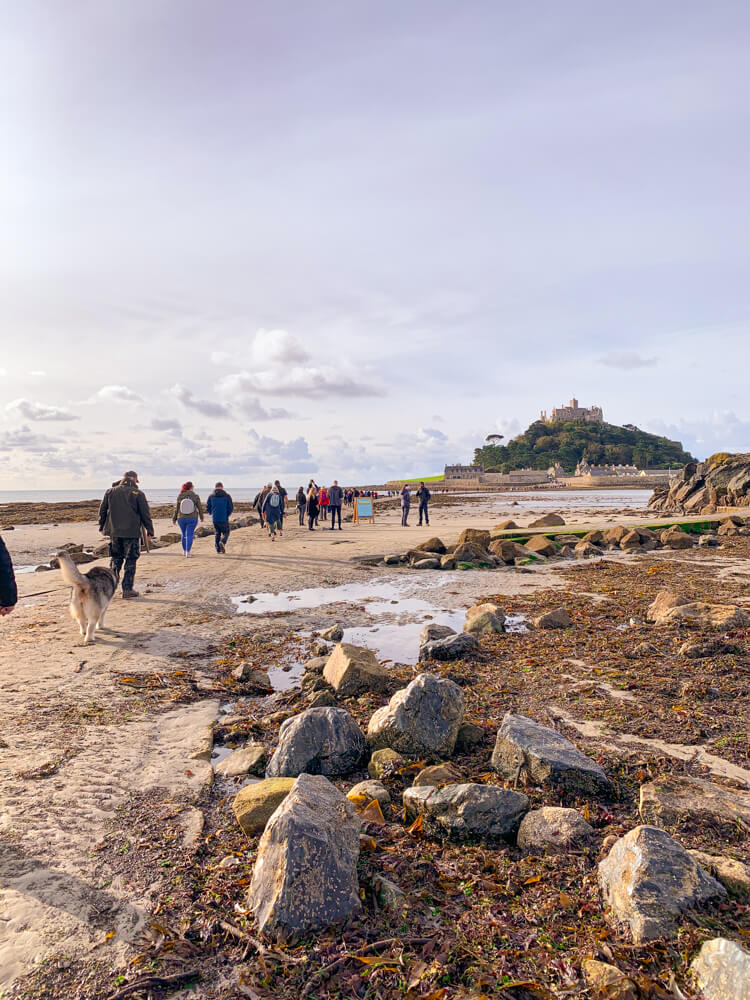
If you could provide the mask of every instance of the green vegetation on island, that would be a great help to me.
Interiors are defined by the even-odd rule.
[[[682,466],[695,460],[678,442],[640,430],[633,425],[619,426],[603,422],[556,422],[551,424],[536,420],[525,432],[504,445],[487,444],[474,450],[474,462],[489,471],[506,473],[514,469],[525,468],[544,469],[559,463],[567,473],[573,474],[579,461],[585,460],[592,465],[634,465],[640,468],[658,468]]]

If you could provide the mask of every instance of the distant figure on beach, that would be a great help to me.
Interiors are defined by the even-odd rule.
[[[311,481],[307,496],[307,510],[309,530],[314,530],[314,526],[317,522],[318,518],[318,499],[316,486]]]
[[[226,553],[226,545],[229,535],[229,518],[234,510],[232,498],[223,488],[223,483],[217,482],[213,493],[208,497],[206,511],[212,518],[215,535],[215,544],[217,553],[222,554]]]
[[[4,542],[0,538],[0,616],[6,616],[13,611],[17,603],[18,595],[12,561]]]
[[[337,516],[338,516],[338,526],[341,531],[341,510],[343,499],[343,491],[339,485],[337,480],[334,480],[333,484],[328,492],[329,507],[331,512],[331,523],[330,530],[334,530]]]
[[[321,487],[319,491],[318,498],[321,519],[325,521],[327,518],[329,503],[329,495],[326,487]]]
[[[274,485],[269,492],[266,497],[263,508],[264,517],[269,530],[271,540],[275,541],[277,531],[281,537],[283,526],[283,498],[278,487]]]
[[[304,522],[307,503],[307,498],[304,489],[301,485],[296,496],[296,504],[298,512],[300,526],[304,526]]]
[[[419,500],[419,518],[418,525],[422,526],[424,516],[425,525],[429,525],[428,503],[431,497],[431,493],[422,480],[416,494]]]
[[[125,473],[120,483],[106,491],[99,510],[99,531],[110,536],[110,567],[118,576],[125,565],[122,580],[122,592],[125,599],[137,598],[140,594],[133,589],[137,560],[140,554],[141,533],[144,528],[149,539],[154,537],[154,529],[147,499],[139,488],[137,472],[131,471]]]
[[[408,484],[404,484],[400,492],[402,513],[401,526],[408,526],[408,520],[411,498],[411,492]]]
[[[274,481],[274,486],[278,489],[281,499],[281,506],[282,510],[281,521],[281,526],[283,529],[283,519],[287,512],[288,495],[288,491],[281,485],[278,479]]]
[[[193,543],[195,530],[199,519],[203,521],[204,517],[201,499],[195,491],[191,480],[182,485],[176,501],[172,522],[178,525],[181,531],[183,552],[186,558],[191,558],[191,551]]]
[[[269,482],[263,486],[259,495],[258,504],[258,509],[261,523],[261,527],[267,529],[268,527],[265,517],[264,508],[267,497],[272,488],[272,484]]]

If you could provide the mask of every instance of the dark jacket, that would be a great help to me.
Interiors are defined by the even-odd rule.
[[[420,501],[420,505],[426,505],[429,500],[430,500],[431,494],[428,488],[426,487],[421,487],[417,490],[416,494]]]
[[[233,511],[233,502],[231,496],[222,489],[216,489],[208,498],[206,508],[207,513],[210,515],[215,523],[227,523]]]
[[[300,488],[296,496],[296,504],[298,508],[305,508],[307,503],[307,499],[304,490]]]
[[[11,557],[10,556],[2,539],[0,539],[0,606],[5,608],[15,606],[17,602],[17,590]]]
[[[401,507],[406,508],[410,507],[411,496],[411,492],[408,487],[404,487],[401,491],[400,495],[401,499]]]
[[[141,534],[141,526],[145,527],[148,535],[153,536],[154,530],[148,503],[145,496],[131,480],[123,480],[119,485],[107,491],[100,506],[99,513],[99,527],[102,532],[106,528],[111,538],[139,538]]]
[[[343,489],[339,486],[331,486],[328,492],[330,506],[341,506],[343,497]]]
[[[283,496],[277,491],[272,491],[268,492],[264,501],[263,508],[263,514],[266,521],[274,521],[281,520],[283,516]],[[278,502],[276,505],[272,504],[272,498],[276,498]]]

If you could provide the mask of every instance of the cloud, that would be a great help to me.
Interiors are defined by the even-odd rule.
[[[212,417],[219,418],[231,416],[231,411],[229,407],[223,404],[203,399],[195,398],[193,392],[185,386],[178,383],[173,386],[169,391],[184,407],[195,411],[206,417]]]
[[[127,386],[119,385],[105,385],[96,392],[89,402],[115,402],[119,403],[136,404],[145,403],[143,397]]]
[[[254,362],[259,366],[267,365],[274,366],[286,365],[306,362],[310,357],[309,353],[298,338],[287,331],[282,329],[259,329],[255,335],[251,348]]]
[[[750,420],[741,418],[732,411],[725,410],[721,411],[716,410],[705,416],[682,419],[676,423],[670,423],[658,418],[639,423],[643,430],[665,436],[672,440],[680,440],[685,449],[701,460],[718,451],[739,452],[750,452]]]
[[[43,370],[32,370],[28,372],[29,376],[37,378],[42,378],[47,376],[47,372]]]
[[[264,421],[278,419],[286,419],[291,417],[292,415],[289,411],[283,408],[275,408],[265,409],[262,405],[257,397],[249,397],[245,398],[240,398],[237,402],[238,407],[243,413],[247,417],[255,421]]]
[[[439,430],[434,428],[420,428],[418,432],[419,437],[425,440],[430,440],[440,442],[444,442],[448,440],[448,438],[446,434]]]
[[[7,404],[6,411],[18,413],[27,420],[36,422],[47,421],[71,421],[81,419],[76,415],[67,410],[28,400],[24,398],[19,398]]]
[[[658,361],[658,357],[644,357],[632,351],[613,351],[598,359],[598,363],[605,366],[621,370],[628,371],[657,366]]]
[[[310,460],[311,458],[307,441],[301,436],[287,442],[261,435],[252,429],[248,435],[259,464],[265,465],[291,461],[296,462]]]
[[[59,443],[60,439],[37,434],[30,429],[28,425],[22,425],[20,428],[5,432],[0,436],[0,451],[12,451],[21,450],[37,454],[45,453],[54,450],[54,445]]]
[[[355,397],[367,397],[384,395],[382,390],[343,372],[327,366],[311,367],[295,366],[254,372],[242,371],[225,377],[219,384],[221,391],[229,396],[247,394],[272,395],[287,395],[313,399],[319,399],[332,396]]]
[[[175,419],[163,418],[152,418],[150,422],[150,429],[157,431],[167,432],[177,437],[182,437],[183,433],[182,427],[179,421]]]

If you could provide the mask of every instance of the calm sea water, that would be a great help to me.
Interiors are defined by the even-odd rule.
[[[105,490],[83,490],[31,491],[0,491],[0,504],[19,503],[23,502],[34,503],[44,502],[57,503],[74,502],[88,500],[100,500]],[[174,502],[178,493],[178,489],[150,489],[143,487],[149,503],[158,504]],[[260,487],[240,487],[234,488],[227,486],[227,489],[235,500],[253,500]],[[213,487],[199,487],[196,492],[205,499],[213,491]],[[300,484],[298,482],[293,489],[295,493]],[[285,487],[291,492],[290,486]],[[307,486],[307,479],[303,485]]]

